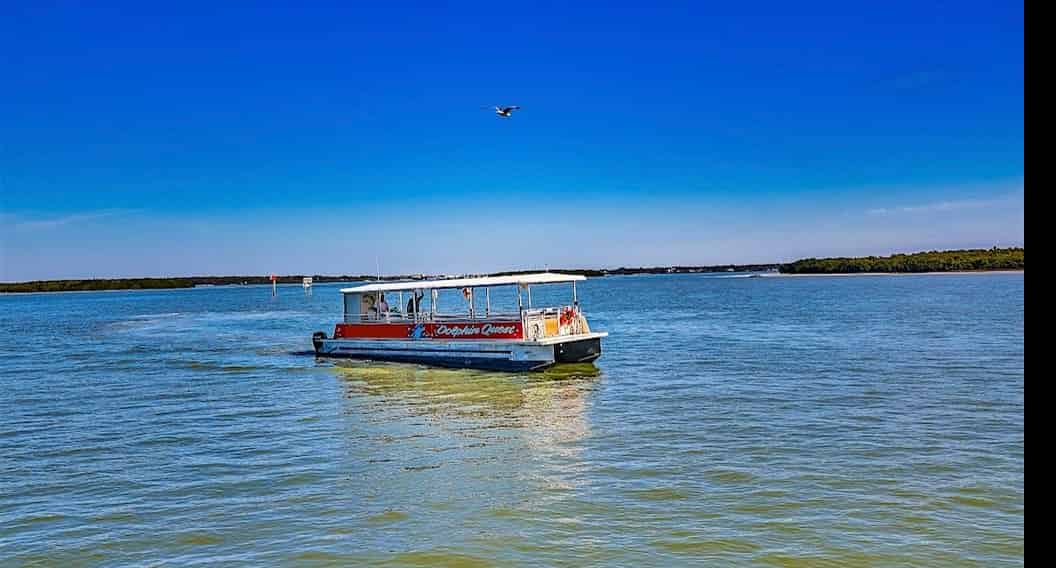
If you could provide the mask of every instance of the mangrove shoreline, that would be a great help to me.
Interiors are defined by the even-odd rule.
[[[622,275],[711,273],[732,272],[766,272],[784,275],[872,275],[995,272],[1020,272],[1025,270],[1024,248],[996,248],[922,252],[909,254],[896,254],[883,257],[809,258],[788,263],[732,265],[644,267],[623,267],[612,269],[555,269],[552,271],[594,277]],[[271,283],[270,276],[201,276],[162,278],[80,279],[0,283],[0,293],[29,293],[86,291],[182,289],[206,286],[258,285]],[[304,277],[310,276],[314,283],[347,282],[360,282],[378,279],[376,275],[287,275],[277,277],[278,284],[301,284]],[[464,275],[415,275],[384,275],[385,280],[410,280]],[[538,271],[493,272],[490,276],[512,275]]]

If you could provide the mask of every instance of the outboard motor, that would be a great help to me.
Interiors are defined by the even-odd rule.
[[[315,352],[318,354],[320,351],[323,341],[327,339],[327,333],[320,331],[313,333],[312,340]]]

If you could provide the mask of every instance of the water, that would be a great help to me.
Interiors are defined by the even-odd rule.
[[[310,298],[299,288],[246,287],[0,297],[0,565],[186,564],[583,565],[1020,565],[1024,554],[1024,276],[1006,275],[738,279],[696,275],[595,278],[578,287],[594,328],[612,332],[599,365],[522,376],[368,363],[338,366],[303,355],[315,330],[329,330],[341,307],[336,286],[317,286]]]

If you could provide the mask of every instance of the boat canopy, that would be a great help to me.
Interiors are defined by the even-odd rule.
[[[401,291],[424,289],[467,288],[514,285],[526,285],[549,284],[572,282],[585,280],[586,276],[555,273],[532,273],[518,275],[466,278],[426,280],[395,282],[380,282],[340,290],[345,294],[377,292]]]

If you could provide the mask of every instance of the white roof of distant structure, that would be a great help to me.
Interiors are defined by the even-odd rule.
[[[398,291],[421,289],[466,288],[513,285],[530,285],[572,282],[585,280],[586,276],[555,273],[532,273],[506,276],[447,279],[392,282],[380,282],[342,289],[341,293],[356,293]]]

